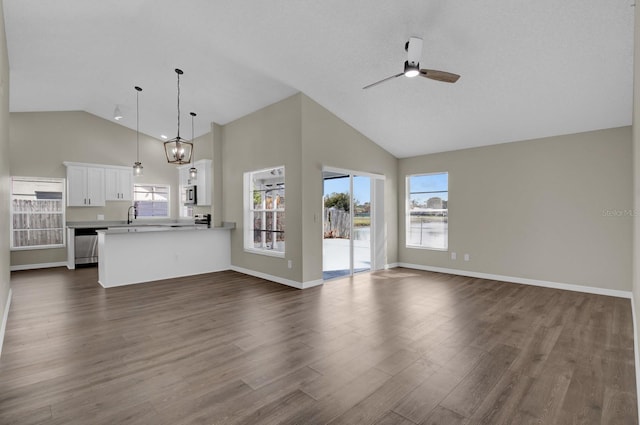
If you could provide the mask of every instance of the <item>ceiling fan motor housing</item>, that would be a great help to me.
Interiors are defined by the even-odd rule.
[[[410,37],[406,44],[407,58],[407,62],[411,65],[418,67],[420,59],[422,54],[423,40],[417,37]]]

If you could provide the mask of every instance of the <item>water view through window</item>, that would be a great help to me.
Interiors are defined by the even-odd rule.
[[[448,250],[448,173],[436,173],[432,174],[411,175],[407,177],[407,191],[406,246],[411,247],[416,247],[440,250]]]

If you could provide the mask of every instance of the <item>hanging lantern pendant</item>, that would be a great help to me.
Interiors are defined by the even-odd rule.
[[[190,142],[180,137],[180,77],[183,73],[183,71],[179,69],[175,69],[177,76],[177,137],[164,143],[165,152],[168,163],[180,165],[190,163],[193,149],[193,144]]]

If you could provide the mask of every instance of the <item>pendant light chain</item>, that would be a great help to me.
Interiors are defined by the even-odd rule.
[[[194,118],[196,115],[196,113],[192,112],[190,112],[192,124],[192,137],[191,141],[193,144],[194,140]],[[192,164],[194,161],[193,156],[194,156],[192,152],[192,156],[191,160]]]
[[[191,179],[195,179],[197,177],[198,171],[194,164],[195,159],[194,158],[193,150],[192,148],[191,163],[191,167],[189,170],[189,175]],[[194,112],[190,112],[192,124],[192,137],[191,142],[193,145],[194,141],[194,118],[197,114]]]
[[[133,167],[134,176],[143,176],[143,167],[140,161],[139,140],[139,93],[143,90],[138,86],[133,86],[136,91],[136,161]]]
[[[176,69],[177,77],[177,113],[178,111],[177,120],[177,135],[178,141],[180,138],[180,132],[179,134],[180,128],[180,75],[183,71],[177,72],[180,70]]]
[[[136,161],[139,162],[139,91],[137,86],[136,89],[136,138],[137,150]]]

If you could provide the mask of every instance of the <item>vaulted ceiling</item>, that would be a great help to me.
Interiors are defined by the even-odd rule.
[[[176,135],[176,66],[185,72],[181,79],[181,136],[191,138],[190,110],[196,112],[196,136],[209,131],[209,122],[224,124],[301,91],[394,155],[400,157],[628,125],[632,114],[633,6],[630,0],[491,0],[479,2],[440,0],[253,0],[99,0],[4,0],[11,80],[10,111],[50,111],[83,110],[112,121],[114,109],[118,105],[125,117],[119,123],[135,130],[135,85],[143,87],[140,97],[140,129],[155,138]],[[361,87],[401,71],[406,55],[404,44],[411,35],[424,38],[421,67],[460,73],[460,81],[452,85],[423,78],[397,78],[365,91]]]

